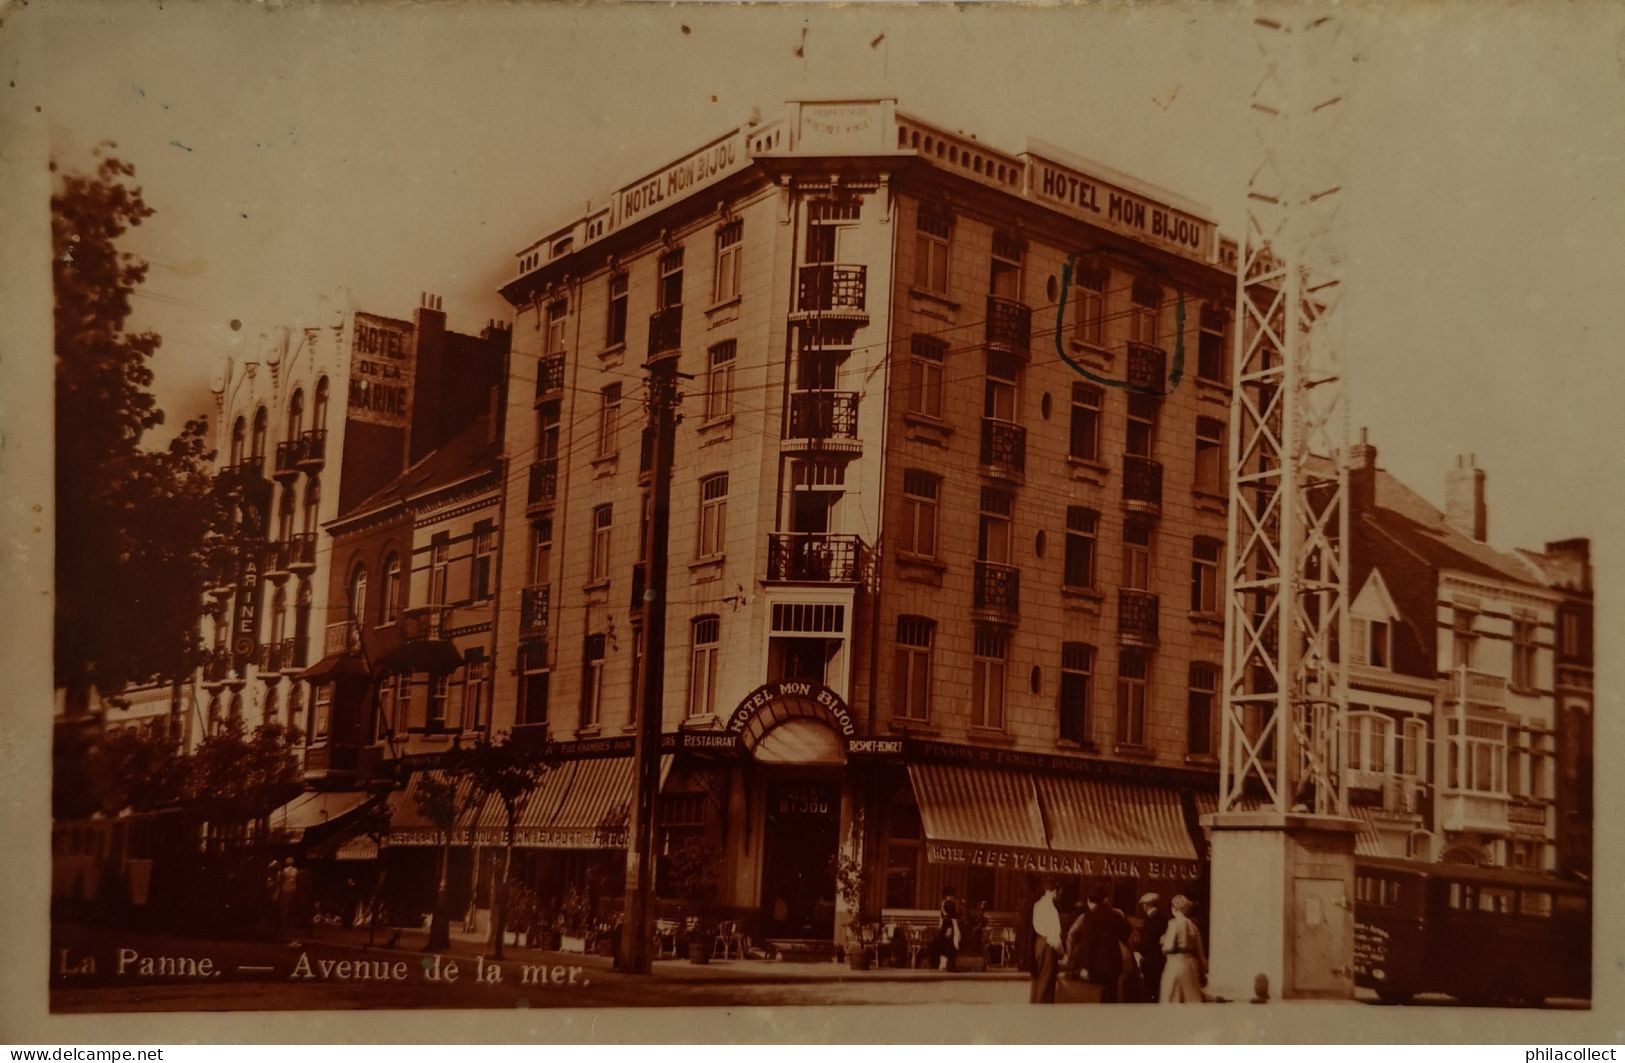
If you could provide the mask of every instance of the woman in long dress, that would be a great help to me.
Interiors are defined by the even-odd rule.
[[[1160,942],[1166,958],[1160,990],[1160,1002],[1203,1003],[1202,982],[1205,971],[1205,956],[1199,930],[1188,915],[1192,903],[1183,895],[1174,897],[1171,903],[1172,916]]]

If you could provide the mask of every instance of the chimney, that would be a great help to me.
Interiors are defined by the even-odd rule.
[[[1478,542],[1487,541],[1487,511],[1485,499],[1485,472],[1476,466],[1475,455],[1457,457],[1456,466],[1446,474],[1446,520],[1449,525]]]
[[[413,340],[415,347],[413,389],[411,419],[408,430],[408,464],[413,464],[444,443],[446,434],[442,408],[446,355],[445,318],[441,297],[430,293],[421,293],[419,307],[415,310]]]
[[[489,388],[487,412],[487,443],[497,443],[501,437],[500,426],[503,413],[502,390],[500,386],[494,385]]]
[[[1588,538],[1573,538],[1546,543],[1544,552],[1549,561],[1561,563],[1561,573],[1557,581],[1563,588],[1585,593],[1592,592],[1592,570],[1590,560],[1590,542]]]
[[[1375,506],[1377,459],[1377,448],[1368,442],[1368,429],[1362,426],[1359,443],[1350,448],[1348,461],[1349,502],[1353,516],[1373,510]]]

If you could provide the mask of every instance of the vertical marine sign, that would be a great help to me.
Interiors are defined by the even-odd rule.
[[[353,420],[397,428],[405,428],[411,411],[414,356],[411,325],[407,322],[358,313],[354,317],[347,417]]]
[[[240,572],[233,630],[233,649],[236,657],[239,674],[258,646],[260,591],[258,573],[258,559],[251,553],[244,561]]]

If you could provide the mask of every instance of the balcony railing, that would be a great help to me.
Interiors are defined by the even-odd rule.
[[[292,571],[299,572],[307,572],[313,569],[316,563],[316,535],[312,533],[300,533],[290,536],[286,543],[288,568]]]
[[[1156,513],[1161,511],[1163,470],[1160,463],[1151,459],[1125,454],[1122,496],[1126,508]]]
[[[266,643],[260,649],[259,667],[264,678],[273,678],[288,667],[288,660],[292,651],[292,639]]]
[[[858,394],[851,392],[817,391],[799,391],[791,393],[787,438],[812,445],[833,444],[838,448],[857,442]]]
[[[520,616],[520,626],[519,633],[521,638],[547,637],[550,620],[550,587],[546,585],[538,585],[521,589]]]
[[[986,342],[988,346],[1024,357],[1030,353],[1031,310],[1021,302],[989,294],[987,301],[986,326]]]
[[[277,443],[274,464],[274,475],[279,479],[288,479],[297,476],[300,471],[299,463],[302,452],[302,445],[299,439]]]
[[[564,385],[565,361],[563,354],[541,358],[538,365],[535,396],[539,399],[561,391]]]
[[[1160,596],[1142,591],[1119,588],[1119,635],[1123,641],[1141,645],[1154,645],[1158,640],[1160,604]]]
[[[647,588],[647,562],[637,562],[632,567],[629,609],[633,614],[640,613],[645,606],[644,595]]]
[[[283,640],[283,669],[290,672],[304,669],[310,664],[306,648],[306,640],[299,638],[291,638]]]
[[[1166,391],[1166,354],[1162,348],[1138,343],[1129,343],[1127,347],[1126,380],[1130,387],[1136,390],[1161,395]]]
[[[355,653],[360,651],[360,642],[357,625],[351,619],[326,625],[324,648],[324,656],[330,656],[336,654]]]
[[[205,683],[220,683],[225,681],[231,670],[231,656],[228,650],[222,648],[212,652],[206,660],[203,666],[203,675]]]
[[[974,608],[998,613],[1008,616],[1018,616],[1020,609],[1020,570],[1012,565],[980,560],[975,563],[975,579],[973,601]]]
[[[264,573],[268,578],[279,579],[287,576],[289,572],[290,544],[286,541],[271,541],[266,544],[264,555]]]
[[[984,418],[982,425],[981,454],[981,464],[998,474],[1019,476],[1024,473],[1026,429],[1021,425],[991,418]]]
[[[403,610],[399,623],[402,636],[405,641],[416,641],[441,638],[444,631],[450,627],[451,609],[443,604],[432,604]]]
[[[680,351],[682,343],[682,307],[678,305],[658,310],[649,318],[648,358],[653,359],[660,355]]]
[[[310,471],[318,471],[323,465],[325,458],[325,443],[327,434],[325,429],[317,429],[304,432],[301,436],[299,462],[300,466]]]
[[[1459,703],[1497,709],[1505,709],[1507,701],[1507,677],[1459,666],[1454,669],[1453,683],[1455,700]]]
[[[862,541],[855,535],[824,533],[772,533],[769,537],[768,566],[767,580],[779,582],[855,583],[859,581]]]
[[[796,309],[801,313],[862,315],[866,313],[866,266],[846,264],[820,264],[800,267]]]
[[[531,465],[527,498],[527,508],[545,507],[552,504],[557,494],[557,458],[536,462]]]

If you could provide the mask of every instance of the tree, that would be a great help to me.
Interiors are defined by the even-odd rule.
[[[271,812],[303,790],[298,759],[286,740],[287,731],[281,724],[265,723],[247,733],[241,721],[233,718],[218,732],[203,739],[189,759],[186,794],[196,811],[212,824],[233,826],[266,819]]]
[[[460,817],[475,806],[474,793],[467,793],[462,801],[458,800],[459,785],[455,776],[438,773],[425,773],[415,781],[414,802],[419,813],[427,819],[441,837],[441,854],[438,884],[431,921],[430,933],[424,951],[440,951],[449,948],[448,880],[452,833]]]
[[[533,792],[558,762],[556,753],[544,738],[533,737],[532,731],[517,732],[504,732],[496,742],[483,735],[477,744],[464,750],[455,771],[472,782],[474,791],[483,797],[494,796],[501,804],[505,815],[504,856],[503,870],[493,891],[492,919],[493,957],[502,959],[507,910],[507,895],[512,869],[512,855],[518,817]]]
[[[87,709],[91,687],[114,692],[131,681],[187,676],[199,660],[197,617],[203,589],[206,543],[225,523],[223,505],[212,490],[206,420],[191,419],[163,451],[144,450],[141,438],[166,418],[149,389],[154,375],[148,362],[162,341],[154,332],[126,333],[131,295],[146,277],[147,264],[117,247],[121,237],[154,213],[144,200],[130,164],[103,155],[94,174],[59,174],[52,204],[56,371],[56,565],[55,680],[67,693],[68,714],[79,715]]]

